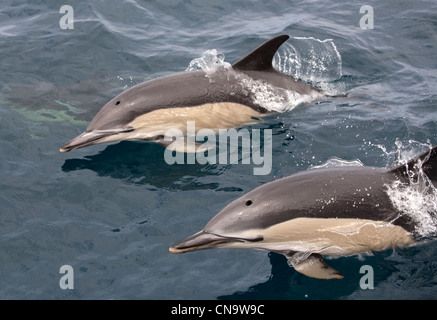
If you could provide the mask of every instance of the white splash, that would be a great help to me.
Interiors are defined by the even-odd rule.
[[[389,151],[387,149],[384,145],[377,144],[373,144],[369,142],[369,145],[372,145],[382,150],[387,160],[387,167],[396,166],[407,164],[410,160],[414,158],[418,155],[432,148],[432,145],[429,140],[425,144],[414,140],[409,140],[407,144],[405,144],[397,138],[395,142],[396,149]]]
[[[363,164],[359,159],[351,160],[344,160],[340,158],[334,157],[333,157],[329,159],[324,163],[323,164],[310,167],[309,169],[314,169],[333,168],[338,167],[357,166],[363,166]]]
[[[329,82],[340,79],[342,75],[342,59],[341,55],[332,39],[319,40],[313,37],[295,37],[290,39],[287,43],[283,44],[274,57],[274,67],[279,71],[295,78],[314,83],[320,86],[327,86]]]
[[[437,235],[437,220],[436,216],[437,210],[437,194],[436,190],[431,183],[414,183],[406,184],[399,181],[394,181],[391,185],[387,185],[387,193],[396,209],[412,218],[416,224],[415,231],[419,237],[431,237]]]
[[[207,50],[203,52],[200,58],[196,58],[192,60],[186,70],[187,71],[192,71],[201,70],[205,72],[207,76],[212,74],[218,70],[231,69],[231,64],[225,61],[225,55],[219,52],[215,49],[210,49],[212,50]]]
[[[298,106],[312,101],[321,96],[321,93],[314,91],[310,94],[303,95],[296,92],[275,87],[264,81],[259,80],[255,80],[249,77],[239,74],[239,80],[245,90],[251,94],[254,103],[259,105],[269,111],[280,112],[290,111]]]
[[[427,238],[437,236],[437,190],[423,171],[422,167],[423,163],[419,161],[412,169],[407,170],[409,182],[407,183],[398,180],[386,186],[388,195],[396,209],[410,217],[416,224],[416,232],[419,237]],[[393,154],[397,156],[397,165],[406,165],[408,161],[426,150],[424,147],[430,150],[432,146],[429,142],[426,144],[411,140],[406,146],[399,140],[396,141],[397,150],[389,152],[381,145],[381,149],[388,155],[392,156]]]

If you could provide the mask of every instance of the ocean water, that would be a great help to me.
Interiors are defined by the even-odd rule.
[[[368,166],[387,167],[437,144],[437,3],[433,1],[286,1],[177,1],[67,1],[73,10],[73,19],[65,20],[61,2],[4,0],[0,9],[0,263],[0,299],[403,299],[437,299],[437,247],[432,234],[419,246],[393,251],[376,252],[372,255],[332,259],[327,262],[345,275],[345,279],[327,281],[312,279],[295,272],[281,255],[260,251],[233,249],[207,250],[178,255],[169,254],[170,245],[201,229],[225,205],[262,183],[316,166],[352,162]],[[207,50],[216,50],[223,62],[232,63],[266,40],[281,33],[291,36],[275,57],[275,68],[323,88],[328,94],[319,100],[284,109],[247,128],[272,129],[272,171],[266,175],[253,175],[253,164],[167,164],[164,160],[164,148],[153,143],[125,142],[94,146],[65,153],[59,153],[60,146],[83,131],[89,122],[105,103],[124,90],[144,81],[188,69],[191,61],[204,57]],[[415,213],[426,211],[429,227],[435,227],[432,198],[426,201],[418,194],[410,199]],[[62,289],[60,268],[68,264],[74,271],[74,289]],[[371,266],[374,272],[374,289],[362,289],[360,267]],[[359,10],[364,4],[373,7],[373,28],[362,28],[370,25]],[[73,29],[65,29],[66,23],[73,23]]]

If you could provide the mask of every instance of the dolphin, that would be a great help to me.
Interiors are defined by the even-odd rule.
[[[75,149],[97,144],[127,140],[138,140],[153,141],[168,147],[171,142],[164,139],[167,130],[174,128],[185,134],[187,121],[195,121],[196,131],[203,128],[216,129],[236,128],[257,121],[260,117],[269,113],[269,98],[273,96],[276,102],[291,103],[303,98],[304,102],[313,100],[321,94],[321,90],[277,71],[272,67],[272,60],[277,50],[290,36],[280,35],[269,40],[232,65],[232,68],[207,73],[203,71],[186,71],[148,81],[137,85],[123,92],[108,102],[96,115],[83,133],[66,143],[60,148],[60,152],[67,152]]]
[[[339,257],[410,246],[418,243],[417,221],[397,207],[388,195],[387,189],[395,182],[409,186],[412,173],[422,174],[433,192],[437,184],[437,146],[433,148],[411,160],[406,164],[389,169],[361,166],[326,168],[313,169],[291,175],[263,184],[230,203],[208,222],[202,230],[172,245],[169,250],[172,253],[181,253],[203,249],[218,248],[249,248],[276,252],[284,255],[295,270],[307,276],[320,279],[340,279],[344,276],[325,262],[323,256]]]

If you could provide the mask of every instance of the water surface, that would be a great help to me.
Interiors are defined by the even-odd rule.
[[[296,273],[282,256],[266,252],[246,250],[208,250],[173,256],[167,251],[171,244],[199,230],[225,205],[261,183],[323,164],[334,157],[347,161],[360,161],[363,165],[385,167],[392,165],[400,143],[414,154],[437,142],[437,28],[437,4],[433,1],[366,1],[374,10],[374,29],[360,29],[360,8],[364,3],[357,1],[223,1],[93,1],[89,3],[73,0],[68,3],[74,10],[74,29],[60,29],[60,4],[47,0],[32,2],[5,0],[0,8],[0,167],[2,175],[0,182],[0,299],[433,299],[437,298],[437,246],[432,242],[414,248],[376,253],[372,256],[342,258],[328,261],[332,266],[345,274],[345,279],[338,281],[319,281]],[[270,116],[263,122],[247,128],[273,129],[273,166],[270,175],[253,176],[253,165],[231,164],[201,165],[166,165],[163,147],[151,143],[127,142],[96,146],[59,154],[60,146],[83,131],[100,108],[118,93],[140,82],[187,69],[191,61],[202,56],[202,52],[214,49],[224,54],[226,62],[232,63],[266,40],[280,34],[287,34],[292,37],[281,49],[275,60],[277,68],[335,92],[334,96]],[[375,273],[375,289],[363,291],[359,285],[362,265],[371,265]],[[68,264],[74,268],[74,290],[62,290],[59,285],[61,266]],[[282,64],[294,49],[299,53],[300,69],[292,64]],[[339,55],[333,55],[310,39],[334,45]],[[335,57],[327,62],[322,57]]]

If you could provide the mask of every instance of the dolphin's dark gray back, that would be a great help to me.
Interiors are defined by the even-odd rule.
[[[239,94],[232,94],[233,92],[237,93],[241,90],[238,86],[234,86],[229,82],[225,71],[216,72],[212,78],[208,78],[205,72],[201,71],[194,71],[190,72],[182,72],[148,81],[135,86],[122,93],[107,103],[92,120],[86,130],[86,131],[122,128],[139,116],[160,109],[191,107],[201,105],[208,103],[231,102],[244,104],[254,108],[258,107],[252,100]],[[221,84],[221,91],[213,90],[217,83]]]
[[[266,228],[272,225],[289,220],[302,217],[309,218],[356,218],[389,222],[394,220],[399,216],[385,192],[385,185],[393,182],[395,176],[384,169],[369,167],[337,167],[339,168],[319,169],[309,170],[265,183],[232,202],[211,220],[205,228],[205,231],[216,230],[217,228],[236,231],[248,229]],[[241,206],[241,212],[238,216],[233,213]],[[409,221],[397,221],[403,224],[409,224]]]

